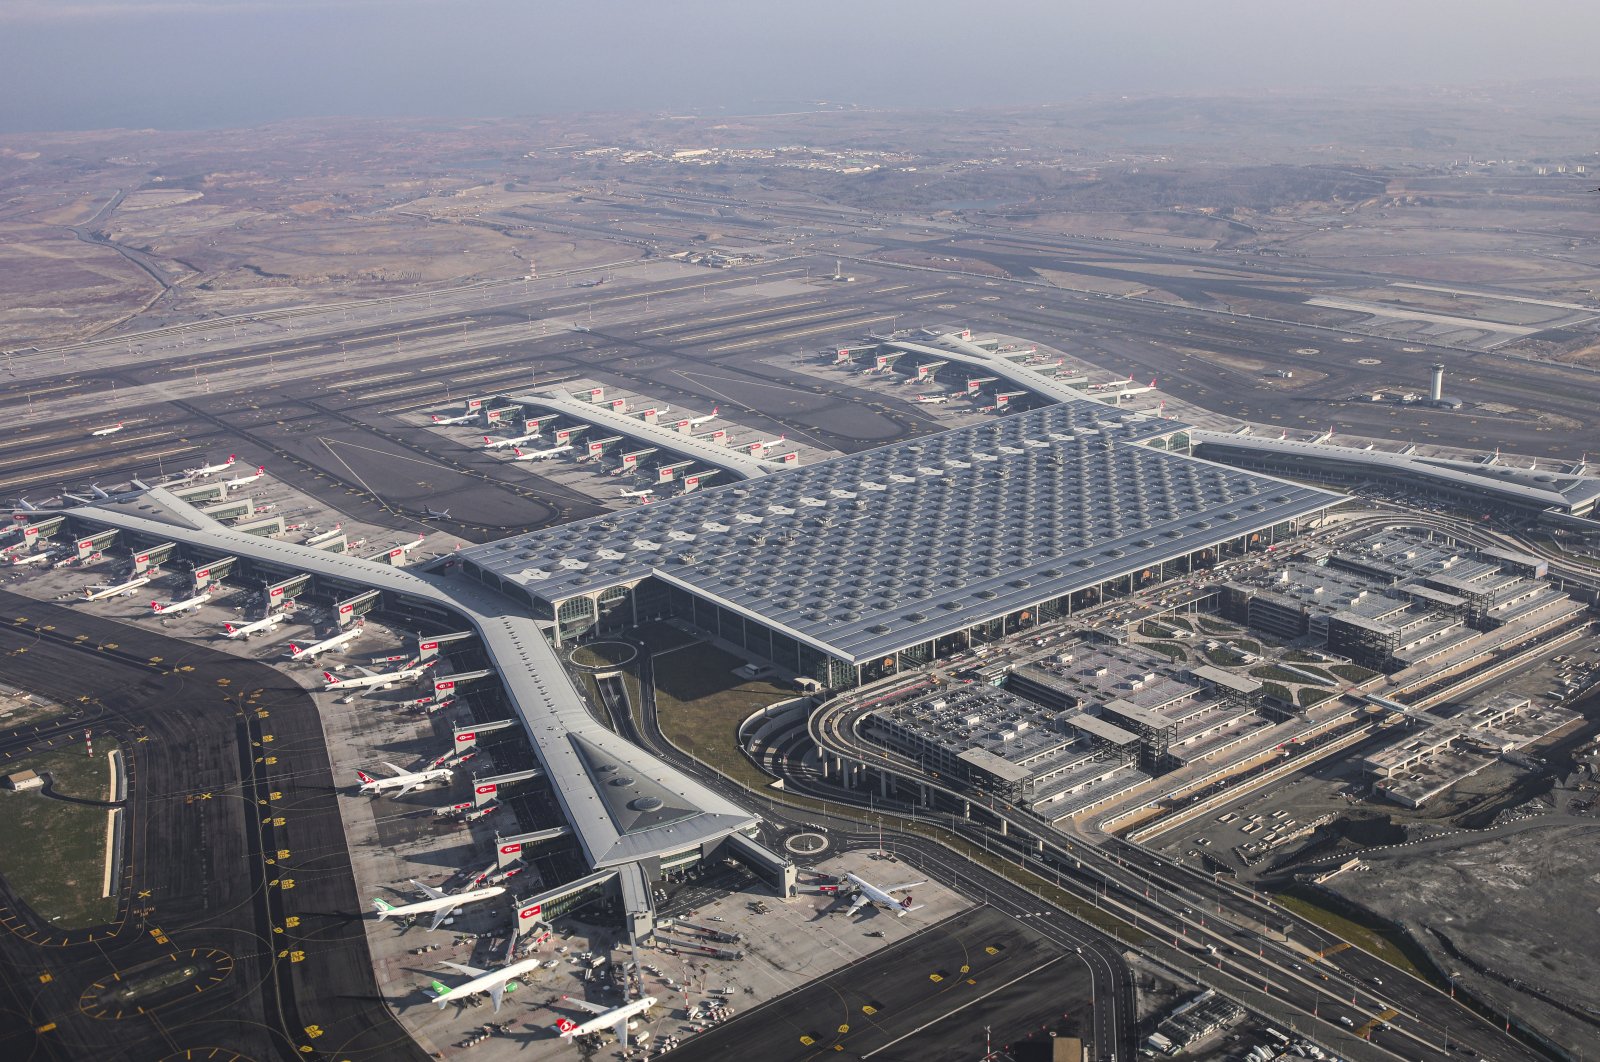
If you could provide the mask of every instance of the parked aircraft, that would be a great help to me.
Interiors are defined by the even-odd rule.
[[[452,518],[449,509],[440,510],[436,510],[430,507],[425,507],[425,514],[428,519],[448,520]]]
[[[957,396],[947,393],[940,393],[938,394],[931,394],[919,395],[915,397],[915,401],[919,403],[932,404],[938,404],[947,403]]]
[[[109,436],[121,431],[125,426],[121,421],[114,425],[97,429],[90,432],[90,437],[102,437]]]
[[[541,436],[540,430],[536,429],[529,433],[519,436],[495,439],[484,435],[484,449],[495,450],[509,447],[513,448]]]
[[[568,444],[541,450],[536,450],[525,452],[519,449],[514,449],[514,461],[532,461],[549,459],[563,453],[571,451],[573,447]]]
[[[415,772],[407,772],[387,761],[382,761],[386,767],[395,772],[391,777],[375,778],[359,770],[355,771],[361,783],[357,793],[379,795],[391,789],[398,789],[396,796],[403,796],[415,789],[433,782],[443,782],[447,784],[453,777],[453,771],[448,768],[431,769]]]
[[[703,424],[715,419],[719,413],[719,407],[715,405],[710,414],[688,419],[688,424],[691,430],[697,428]],[[658,410],[659,413],[665,410]]]
[[[101,585],[85,589],[85,600],[99,600],[121,595],[125,596],[132,593],[136,589],[150,582],[150,578],[146,576],[136,576],[128,581],[117,585]]]
[[[291,643],[289,655],[291,660],[309,660],[322,653],[349,643],[361,635],[362,627],[358,625],[322,641],[303,647]]]
[[[488,992],[492,1000],[494,1012],[499,1012],[505,993],[514,990],[519,983],[514,979],[524,974],[530,974],[541,966],[541,957],[537,956],[508,964],[492,972],[447,961],[442,964],[470,978],[465,984],[451,988],[436,980],[432,982],[436,1002],[442,1010],[450,1001],[459,1001],[482,992]]]
[[[448,894],[441,890],[411,879],[411,884],[427,895],[427,899],[399,905],[392,905],[380,898],[372,899],[372,905],[379,921],[394,917],[407,917],[431,913],[433,917],[427,929],[436,931],[448,916],[465,905],[498,896],[506,892],[503,887],[493,886],[453,895]]]
[[[230,455],[227,461],[219,464],[207,464],[183,470],[183,476],[190,478],[202,478],[225,470],[233,466],[237,460],[236,455]]]
[[[259,620],[236,626],[230,623],[225,624],[224,636],[230,639],[247,638],[256,633],[270,630],[287,619],[287,614],[279,612],[271,614]]]
[[[256,471],[252,474],[232,478],[226,481],[225,486],[230,490],[256,481],[263,477],[265,473],[264,466],[257,466]]]
[[[443,417],[436,415],[431,416],[432,423],[436,425],[445,426],[464,424],[478,419],[481,414],[477,411],[473,411],[463,415],[452,417]]]
[[[624,498],[645,499],[649,498],[655,493],[653,489],[648,488],[637,490],[620,490],[620,496]]]
[[[569,1040],[592,1033],[609,1029],[613,1031],[619,1045],[627,1052],[627,1029],[629,1021],[656,1006],[658,1001],[655,997],[647,996],[619,1007],[612,1008],[567,996],[562,1001],[598,1015],[582,1023],[576,1023],[564,1018],[558,1019],[555,1027],[562,1039]]]
[[[170,615],[197,608],[212,598],[212,594],[208,590],[186,600],[167,602],[151,601],[152,614],[165,615]]]
[[[363,675],[347,678],[337,678],[331,672],[323,671],[326,684],[323,691],[331,691],[368,688],[375,689],[383,689],[401,682],[414,681],[424,675],[437,661],[430,661],[424,664],[412,667],[403,667],[391,672],[377,673],[359,665],[354,665]]]
[[[852,913],[869,904],[892,911],[898,919],[907,913],[923,909],[924,905],[913,905],[912,896],[908,893],[902,901],[891,894],[906,890],[925,883],[925,881],[917,881],[881,888],[852,873],[846,873],[846,878],[858,888],[859,892],[846,913]]]

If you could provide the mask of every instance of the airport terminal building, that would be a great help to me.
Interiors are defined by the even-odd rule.
[[[674,617],[827,688],[847,688],[994,637],[1065,616],[1075,609],[1293,534],[1301,523],[1344,500],[1343,496],[1191,457],[1188,425],[1081,399],[1067,401],[746,481],[462,550],[465,573],[525,604],[557,645],[654,619]]]

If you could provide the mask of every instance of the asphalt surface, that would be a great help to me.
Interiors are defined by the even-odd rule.
[[[126,871],[115,924],[67,933],[44,926],[0,883],[0,1058],[138,1060],[236,1055],[256,1059],[420,1059],[422,1053],[380,1006],[316,708],[308,694],[271,667],[143,630],[0,591],[0,653],[9,683],[80,708],[79,718],[0,735],[0,765],[45,740],[73,740],[86,725],[121,738],[129,765]],[[192,981],[133,1000],[117,999],[115,990],[176,962],[198,969]]]
[[[963,1062],[984,1055],[984,1025],[1000,1030],[1037,1029],[1052,1014],[1067,1029],[1086,1016],[1091,981],[1081,957],[992,907],[980,907],[924,929],[905,941],[776,999],[686,1042],[673,1053],[691,1062],[742,1058],[789,1062],[805,1060],[873,1058],[891,1062]]]

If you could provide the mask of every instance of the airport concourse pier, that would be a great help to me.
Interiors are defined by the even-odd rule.
[[[1345,500],[1339,495],[1199,459],[1185,453],[1188,425],[1071,397],[1058,404],[596,518],[473,547],[460,552],[465,574],[521,602],[557,645],[652,620],[675,618],[826,688],[849,688],[1007,634],[1292,536],[1308,520]]]

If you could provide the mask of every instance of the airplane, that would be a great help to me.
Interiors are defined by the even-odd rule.
[[[121,421],[114,425],[94,430],[89,433],[89,437],[100,437],[109,436],[121,431],[125,426]]]
[[[389,777],[375,778],[359,770],[355,772],[361,784],[358,789],[358,795],[370,794],[379,795],[388,790],[398,788],[397,796],[403,796],[415,789],[435,781],[449,783],[453,777],[453,771],[448,768],[429,769],[416,772],[407,772],[387,761],[381,761],[396,774]]]
[[[322,653],[346,644],[360,636],[363,628],[359,625],[320,642],[302,648],[291,642],[289,656],[291,660],[309,660]]]
[[[493,971],[487,971],[466,965],[445,961],[443,965],[470,978],[465,984],[451,988],[436,980],[431,983],[435,994],[434,1000],[441,1010],[451,1001],[459,1001],[482,992],[490,993],[495,1013],[500,1010],[505,993],[514,990],[519,983],[513,979],[541,967],[540,955],[511,963]]]
[[[714,419],[718,416],[719,410],[719,406],[714,406],[710,414],[695,418],[689,418],[688,423],[691,430],[697,428],[701,425]],[[664,410],[658,410],[658,412],[664,412]]]
[[[398,544],[390,548],[382,555],[392,560],[397,557],[403,558],[411,551],[422,545],[426,538],[425,534],[419,533],[417,539],[411,542]]]
[[[150,576],[137,576],[122,584],[89,588],[85,590],[85,600],[91,601],[105,599],[114,596],[131,594],[133,590],[150,582]]]
[[[598,1015],[582,1023],[576,1023],[564,1018],[558,1019],[555,1028],[562,1039],[570,1041],[578,1037],[608,1029],[612,1029],[622,1050],[627,1051],[627,1027],[630,1019],[643,1014],[658,1004],[658,1000],[650,995],[619,1007],[610,1008],[564,995],[563,1001]]]
[[[513,461],[522,461],[545,460],[565,452],[571,451],[573,447],[569,444],[546,449],[530,451],[526,453],[519,449],[514,448],[514,455]]]
[[[464,905],[498,896],[505,892],[504,887],[496,886],[450,895],[441,890],[411,879],[411,884],[427,895],[427,899],[395,906],[379,898],[372,899],[372,905],[379,921],[394,917],[405,917],[433,913],[432,923],[428,926],[429,931],[437,930],[448,916]]]
[[[225,624],[224,636],[230,639],[247,638],[256,633],[263,631],[269,631],[278,624],[287,620],[287,614],[279,612],[271,614],[260,620],[244,624],[237,627],[230,623]]]
[[[464,424],[476,420],[481,414],[477,411],[473,411],[463,415],[452,417],[443,417],[436,415],[431,416],[432,423],[436,425],[445,426]]]
[[[536,429],[531,432],[520,436],[497,439],[493,439],[489,436],[484,436],[484,449],[493,450],[509,447],[513,448],[539,437],[541,433]]]
[[[425,514],[428,519],[448,520],[452,518],[449,509],[437,510],[425,506]]]
[[[208,464],[189,469],[183,470],[183,476],[190,478],[202,478],[223,471],[233,466],[237,460],[236,455],[230,455],[226,462],[214,465]]]
[[[435,665],[436,661],[429,662],[415,667],[403,667],[395,671],[384,673],[376,673],[358,665],[354,666],[364,674],[360,676],[341,679],[327,671],[323,672],[326,683],[323,689],[327,691],[368,688],[383,689],[400,682],[414,681]]]
[[[644,500],[649,498],[654,494],[654,490],[649,488],[638,490],[628,490],[624,489],[619,491],[621,497],[626,498],[632,498]]]
[[[915,397],[915,401],[919,403],[947,403],[957,396],[947,393],[935,394],[919,395]]]
[[[652,412],[659,416],[663,416],[671,412],[671,406],[661,405],[660,406],[648,407],[641,409],[629,411],[631,415],[642,415],[649,412]],[[710,418],[702,418],[703,421]]]
[[[230,490],[256,481],[263,477],[265,473],[264,466],[257,466],[256,471],[252,474],[244,476],[232,478],[226,481],[225,486]]]
[[[59,554],[46,551],[30,554],[12,555],[10,561],[12,565],[23,565],[53,561]]]
[[[205,591],[186,600],[168,602],[152,601],[151,606],[152,614],[161,615],[169,615],[197,608],[211,599],[212,595],[209,591]]]
[[[907,913],[923,909],[927,905],[913,905],[911,895],[907,895],[904,900],[897,900],[892,893],[906,890],[925,883],[924,881],[917,881],[880,888],[850,872],[844,876],[860,890],[846,913],[852,913],[869,904],[893,911],[897,918],[903,917]]]

